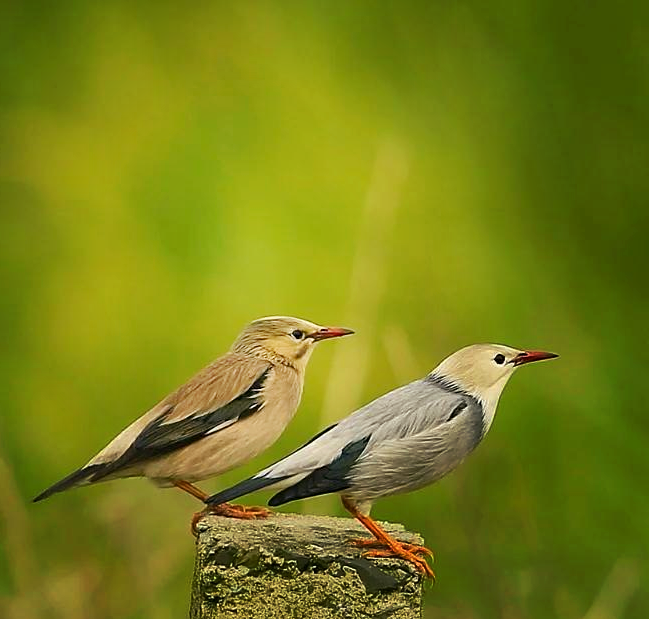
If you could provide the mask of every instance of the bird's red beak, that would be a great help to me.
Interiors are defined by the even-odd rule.
[[[559,356],[554,353],[542,351],[523,351],[513,359],[513,365],[518,366],[537,361],[545,360],[555,358]]]
[[[308,336],[309,337],[316,341],[344,336],[349,335],[354,333],[354,331],[349,329],[338,327],[322,327],[322,328]]]

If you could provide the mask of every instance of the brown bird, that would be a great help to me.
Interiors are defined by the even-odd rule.
[[[191,483],[223,473],[249,461],[274,443],[291,420],[300,402],[306,366],[317,342],[354,333],[350,329],[321,326],[296,317],[265,317],[249,324],[235,341],[230,351],[210,364],[125,429],[84,466],[53,485],[35,498],[35,502],[73,487],[124,477],[147,477],[161,487],[175,486],[203,501],[209,496]],[[267,515],[269,510],[225,504],[210,508],[214,512],[231,517],[252,518]]]

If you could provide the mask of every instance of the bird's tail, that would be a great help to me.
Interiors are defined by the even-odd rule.
[[[279,483],[287,479],[287,476],[279,477],[266,476],[264,475],[259,477],[255,476],[247,479],[221,492],[215,494],[206,499],[205,503],[210,504],[220,504],[225,503],[256,491]]]
[[[33,499],[33,502],[38,502],[47,498],[54,494],[91,481],[96,473],[98,468],[101,468],[101,465],[89,465],[91,466],[82,467],[51,486]]]

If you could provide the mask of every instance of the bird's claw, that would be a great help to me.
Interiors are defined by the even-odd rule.
[[[234,504],[224,503],[225,504],[209,505],[202,510],[194,514],[191,521],[191,529],[192,533],[196,538],[198,535],[197,524],[205,515],[212,514],[230,518],[250,520],[267,518],[274,512],[263,507],[255,506],[246,506]]]
[[[204,512],[224,517],[240,519],[261,519],[266,518],[273,513],[271,510],[262,507],[254,506],[245,506],[236,504],[224,503],[223,504],[211,505],[205,508]]]
[[[365,548],[375,548],[387,553],[385,556],[389,556],[392,551],[388,549],[384,543],[372,538],[363,538],[357,539],[350,540],[350,543],[358,547]],[[400,546],[405,550],[414,554],[419,554],[429,556],[433,558],[434,556],[432,551],[424,546],[412,544],[404,542],[399,542]]]
[[[245,518],[251,518],[261,519],[266,518],[273,514],[272,510],[259,506],[247,506],[235,504],[227,504],[232,508],[238,512],[240,511],[246,514]],[[240,517],[242,516],[233,515],[232,517]]]
[[[375,548],[364,553],[363,556],[370,558],[383,558],[398,557],[410,562],[423,574],[427,577],[435,580],[435,574],[424,558],[417,556],[417,554],[433,557],[433,553],[426,547],[393,540],[389,544],[378,540],[363,539],[351,540],[354,545],[361,547],[370,547]]]
[[[435,580],[435,574],[424,558],[421,558],[410,552],[406,551],[398,552],[391,549],[380,550],[371,550],[364,553],[364,556],[370,558],[389,558],[397,557],[408,561],[414,565],[418,570],[427,577]]]

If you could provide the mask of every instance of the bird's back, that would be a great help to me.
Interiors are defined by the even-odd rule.
[[[457,466],[480,441],[484,431],[481,404],[474,398],[430,377],[426,377],[399,388],[375,400],[320,434],[294,453],[254,477],[293,479],[296,483],[273,500],[276,504],[308,496],[345,490],[343,494],[369,500],[390,494],[409,491],[435,481]]]

